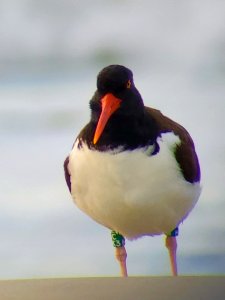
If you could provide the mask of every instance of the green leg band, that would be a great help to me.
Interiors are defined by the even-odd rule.
[[[119,233],[115,231],[111,231],[111,235],[114,248],[115,247],[121,247],[125,245],[125,238]]]

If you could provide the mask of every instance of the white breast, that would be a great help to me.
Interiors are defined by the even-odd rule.
[[[176,227],[187,215],[195,205],[199,197],[201,189],[199,183],[192,184],[186,181],[183,177],[174,156],[173,151],[174,147],[181,142],[179,138],[172,133],[165,133],[157,141],[161,150],[155,155],[149,155],[152,151],[152,145],[148,148],[142,148],[131,151],[122,151],[100,152],[95,150],[91,150],[84,144],[79,150],[76,143],[70,155],[69,166],[69,171],[71,175],[71,190],[72,196],[78,207],[96,221],[111,229],[118,231],[126,237],[132,239],[144,235],[152,235],[164,233],[168,233]]]

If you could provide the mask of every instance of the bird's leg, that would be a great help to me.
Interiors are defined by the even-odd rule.
[[[126,261],[127,255],[125,247],[125,240],[123,236],[117,232],[113,231],[111,233],[113,245],[115,248],[115,256],[118,261],[119,261],[121,274],[122,277],[126,277],[128,276],[127,272]]]
[[[118,261],[119,261],[120,267],[120,272],[122,277],[126,277],[128,276],[127,272],[126,261],[127,255],[126,250],[124,246],[120,247],[116,247],[115,250],[115,256]]]
[[[167,236],[166,239],[166,247],[168,248],[170,259],[171,267],[173,276],[177,276],[177,267],[176,256],[176,252],[177,246],[176,237],[171,236]]]
[[[177,276],[177,265],[176,256],[177,244],[176,237],[178,234],[178,228],[175,228],[171,233],[166,236],[166,241],[165,243],[167,248],[169,252],[171,267],[173,276]]]

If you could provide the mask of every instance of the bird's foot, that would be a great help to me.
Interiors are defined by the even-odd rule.
[[[176,256],[177,244],[176,237],[178,234],[178,229],[175,229],[170,235],[166,236],[166,239],[165,244],[169,252],[171,267],[172,272],[173,276],[177,276],[178,275],[177,270],[177,263]]]
[[[113,231],[111,233],[113,245],[115,248],[115,256],[116,258],[119,262],[121,274],[122,277],[126,277],[128,276],[127,272],[126,261],[127,255],[125,247],[125,240],[123,236],[117,232]]]

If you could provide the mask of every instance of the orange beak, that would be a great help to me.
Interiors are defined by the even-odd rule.
[[[115,97],[113,94],[109,93],[108,93],[101,99],[102,109],[102,110],[95,132],[93,142],[95,144],[97,143],[108,121],[110,117],[120,106],[121,101],[120,99]]]

